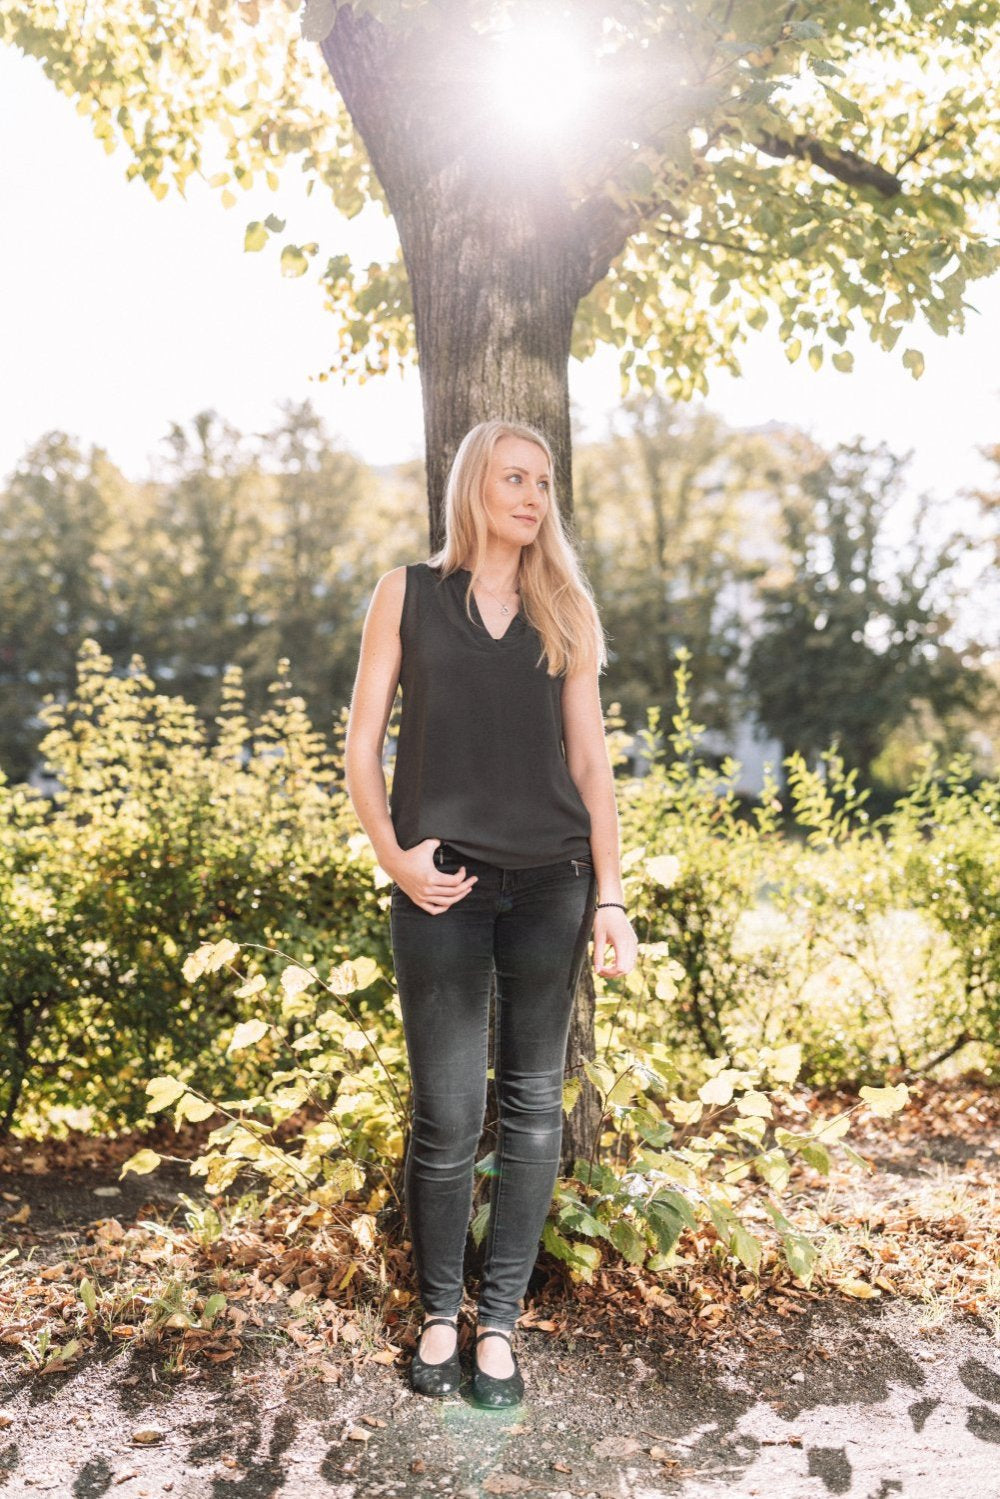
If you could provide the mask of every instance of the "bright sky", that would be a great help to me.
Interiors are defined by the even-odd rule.
[[[380,465],[419,456],[423,441],[422,409],[416,372],[352,387],[311,379],[331,362],[331,321],[310,273],[295,280],[280,277],[275,254],[242,252],[245,223],[273,211],[286,219],[288,238],[320,241],[321,258],[346,250],[363,262],[390,252],[392,228],[379,212],[348,222],[304,196],[290,173],[278,194],[254,190],[225,211],[214,194],[191,179],[186,202],[173,191],[159,203],[141,181],[125,181],[126,149],[107,155],[71,99],[57,92],[34,60],[0,48],[0,194],[8,224],[0,252],[3,290],[0,337],[10,378],[0,412],[0,477],[11,471],[28,444],[52,428],[104,446],[127,475],[139,479],[149,472],[170,421],[184,422],[209,406],[246,433],[262,430],[278,420],[278,400],[311,398],[332,432],[367,462]],[[973,285],[968,298],[976,307],[964,335],[943,340],[922,327],[907,330],[891,356],[859,338],[853,375],[811,371],[803,357],[791,367],[769,329],[742,350],[743,380],[715,373],[709,403],[735,426],[789,420],[828,444],[861,435],[913,453],[910,486],[945,496],[994,476],[976,448],[1000,437],[1000,374],[996,358],[1000,277]],[[571,392],[587,436],[601,437],[620,400],[616,355],[609,350],[585,364],[571,364]],[[911,344],[925,352],[926,372],[917,382],[901,367],[900,351]]]

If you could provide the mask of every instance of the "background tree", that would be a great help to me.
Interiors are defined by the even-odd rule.
[[[907,542],[899,542],[899,516],[891,536],[887,522],[906,464],[881,444],[870,448],[859,442],[839,447],[805,473],[800,491],[787,497],[780,514],[790,561],[784,576],[763,587],[763,629],[751,648],[748,679],[762,723],[782,742],[786,753],[797,751],[812,761],[836,738],[846,764],[870,780],[872,764],[890,733],[922,704],[941,719],[974,705],[982,685],[974,647],[955,644],[949,584],[965,539],[930,534],[938,518],[923,499]]]
[[[692,710],[697,721],[727,737],[752,708],[743,684],[742,664],[756,615],[755,583],[783,552],[774,532],[783,484],[793,483],[798,464],[792,435],[734,429],[704,407],[694,412],[657,394],[629,397],[607,440],[577,450],[575,515],[589,574],[596,587],[610,639],[611,664],[604,682],[634,729],[645,725],[648,705],[659,705],[666,723],[676,709],[674,672],[679,648],[688,650]]]
[[[373,566],[389,567],[420,546],[420,465],[405,465],[379,478],[354,457],[334,447],[309,403],[287,407],[273,432],[243,435],[210,411],[197,414],[188,426],[172,423],[157,477],[132,484],[99,448],[86,453],[66,434],[50,432],[29,447],[0,496],[0,767],[16,782],[35,770],[41,727],[37,714],[46,693],[64,702],[75,683],[78,647],[85,638],[96,639],[120,671],[139,653],[156,683],[190,702],[213,735],[227,666],[240,666],[250,711],[263,711],[278,660],[291,659],[296,689],[306,698],[316,724],[328,732],[350,695]]]
[[[88,635],[116,641],[122,627],[122,603],[107,553],[118,502],[127,483],[100,448],[85,454],[65,433],[47,433],[29,447],[0,498],[0,722],[0,761],[14,781],[31,772],[40,725],[34,717],[45,690],[66,694],[75,678],[77,652]]]

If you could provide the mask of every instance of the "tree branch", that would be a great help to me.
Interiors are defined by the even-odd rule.
[[[806,135],[794,137],[790,142],[767,131],[749,142],[764,154],[779,158],[794,158],[810,162],[847,186],[872,188],[888,199],[902,192],[903,185],[898,176],[850,151],[827,147],[814,137]]]

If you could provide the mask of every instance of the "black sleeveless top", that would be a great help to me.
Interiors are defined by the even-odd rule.
[[[405,597],[400,627],[402,708],[389,809],[399,847],[406,849],[431,836],[454,846],[461,854],[505,868],[535,867],[571,858],[590,858],[590,813],[570,775],[563,750],[561,699],[563,680],[535,664],[541,652],[541,637],[519,609],[502,637],[494,640],[484,625],[473,594],[470,603],[473,621],[465,613],[464,595],[471,574],[462,568],[443,578],[440,571],[423,562],[407,565]]]

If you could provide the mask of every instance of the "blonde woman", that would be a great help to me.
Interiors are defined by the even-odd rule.
[[[597,678],[608,657],[595,603],[557,509],[551,451],[542,433],[522,424],[491,419],[466,433],[446,483],[446,544],[428,560],[395,568],[378,579],[366,617],[346,741],[347,790],[382,868],[391,877],[390,932],[412,1084],[412,1129],[404,1171],[404,1198],[424,1319],[410,1371],[411,1388],[426,1395],[445,1396],[461,1385],[457,1321],[463,1297],[463,1261],[486,1098],[490,979],[496,977],[494,1072],[500,1113],[473,1367],[472,1398],[485,1407],[517,1404],[525,1388],[510,1343],[551,1202],[560,1160],[565,1053],[575,993],[592,933],[596,972],[615,977],[633,968],[638,946],[623,903],[617,813]],[[404,694],[392,791],[387,805],[381,751],[398,684]]]

